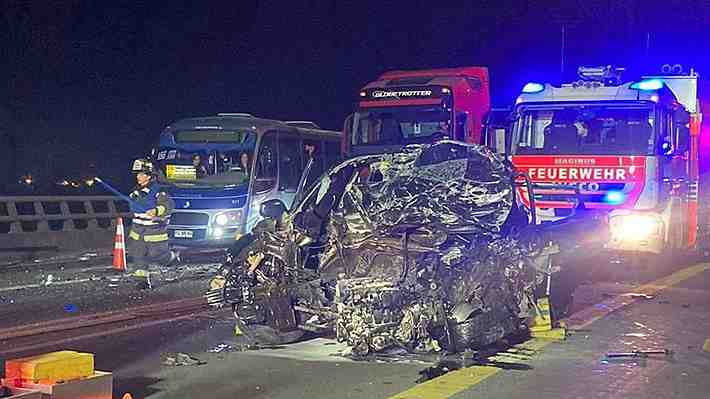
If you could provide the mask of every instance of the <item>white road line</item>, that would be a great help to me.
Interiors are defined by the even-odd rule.
[[[99,281],[95,279],[87,278],[86,279],[82,279],[62,281],[53,282],[49,284],[43,284],[45,283],[23,285],[1,288],[0,287],[0,292],[5,292],[25,289],[32,288],[37,288],[53,286],[57,286],[75,284],[90,281]]]

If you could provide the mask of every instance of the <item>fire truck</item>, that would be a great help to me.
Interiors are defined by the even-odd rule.
[[[525,85],[515,103],[512,126],[503,143],[496,137],[487,136],[488,144],[495,147],[505,147],[517,169],[527,174],[533,182],[538,219],[544,222],[567,217],[581,205],[585,208],[609,210],[609,231],[608,250],[620,253],[666,254],[677,250],[694,249],[698,236],[698,161],[701,115],[697,93],[698,75],[692,70],[686,73],[678,66],[663,66],[662,73],[631,81],[622,82],[623,68],[606,67],[582,67],[578,69],[579,80],[558,86],[532,82]],[[521,189],[521,195],[528,204],[530,197]]]
[[[444,139],[450,139],[472,143],[481,143],[482,125],[490,109],[489,78],[487,67],[462,67],[458,68],[387,72],[362,88],[358,94],[356,112],[346,119],[342,144],[342,151],[345,157],[395,151],[408,144],[423,143]]]

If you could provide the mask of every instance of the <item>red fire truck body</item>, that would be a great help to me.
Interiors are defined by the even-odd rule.
[[[514,165],[534,182],[536,207],[540,221],[560,219],[569,215],[581,201],[584,208],[609,209],[610,239],[607,246],[611,251],[661,253],[669,250],[693,248],[696,243],[698,224],[698,141],[701,117],[697,96],[697,74],[682,74],[677,68],[675,73],[646,77],[638,81],[621,83],[620,72],[607,68],[580,68],[580,81],[559,86],[533,83],[526,85],[516,102],[509,149]],[[529,201],[527,192],[520,190],[524,200]]]

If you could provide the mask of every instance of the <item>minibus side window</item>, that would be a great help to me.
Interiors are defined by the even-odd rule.
[[[296,191],[299,183],[302,170],[300,139],[296,136],[281,133],[279,143],[279,191]]]
[[[263,136],[257,153],[255,179],[253,187],[255,192],[263,192],[268,191],[274,188],[276,184],[277,170],[277,161],[278,157],[277,148],[277,133],[274,131],[269,131]]]

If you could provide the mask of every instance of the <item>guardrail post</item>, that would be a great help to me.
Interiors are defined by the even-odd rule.
[[[33,201],[34,210],[34,214],[43,218],[37,221],[37,232],[45,232],[49,231],[49,225],[48,221],[45,217],[45,212],[41,201]]]
[[[99,228],[98,221],[95,216],[93,205],[91,201],[87,200],[88,201],[84,201],[84,206],[88,216],[91,216],[91,218],[87,220],[87,229],[97,229]]]
[[[118,213],[116,205],[114,200],[108,200],[107,203],[108,209],[108,213],[111,215],[110,220],[110,228],[114,230],[116,229],[117,219],[117,218],[122,216]]]
[[[18,214],[15,201],[8,201],[7,204],[8,217],[15,219],[10,222],[10,229],[8,233],[13,234],[22,232],[21,223],[17,220]]]
[[[71,216],[71,214],[68,203],[65,199],[60,202],[60,208],[62,216],[66,217],[63,224],[63,231],[75,231],[74,221]]]

